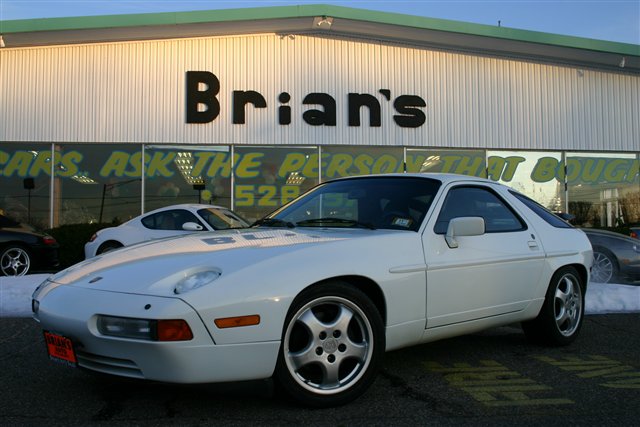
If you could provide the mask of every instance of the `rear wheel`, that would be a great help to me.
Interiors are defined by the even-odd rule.
[[[335,406],[347,403],[364,393],[374,380],[385,350],[385,340],[383,323],[379,311],[364,293],[342,282],[331,282],[305,290],[294,301],[284,324],[282,342],[275,374],[276,380],[289,395],[305,405],[319,407]]]
[[[610,252],[603,248],[595,247],[593,252],[594,260],[591,275],[591,280],[596,283],[609,283],[612,279],[616,277],[617,271],[617,264],[614,256]]]
[[[545,301],[539,314],[535,319],[522,323],[523,329],[528,338],[536,342],[552,345],[567,345],[574,341],[582,327],[584,312],[584,300],[585,286],[580,276],[574,267],[567,266],[560,269],[553,275],[545,297]]]
[[[0,273],[4,276],[23,276],[29,272],[31,265],[31,258],[28,251],[24,248],[16,245],[17,246],[11,246],[4,248],[0,251]]]
[[[104,243],[100,246],[96,252],[96,256],[113,250],[124,246],[120,243],[115,241],[109,241]]]

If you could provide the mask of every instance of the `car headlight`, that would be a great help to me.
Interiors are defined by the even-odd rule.
[[[185,277],[178,282],[174,290],[174,294],[181,294],[201,287],[210,284],[221,276],[221,271],[217,270],[207,270],[203,271],[200,271]]]
[[[187,322],[181,319],[162,320],[130,318],[104,315],[97,315],[97,328],[99,333],[106,336],[153,341],[187,341],[193,339],[193,334]]]

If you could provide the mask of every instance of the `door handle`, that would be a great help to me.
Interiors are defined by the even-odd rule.
[[[528,241],[528,245],[530,249],[538,249],[538,245],[536,241]]]

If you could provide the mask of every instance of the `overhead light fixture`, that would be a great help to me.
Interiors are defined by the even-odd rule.
[[[6,46],[2,35],[0,35],[0,48],[4,48]]]
[[[286,181],[287,186],[288,185],[300,185],[307,179],[298,172],[291,172],[288,177]]]
[[[315,17],[314,22],[315,26],[319,27],[319,28],[327,30],[331,28],[333,21],[333,17],[322,16],[320,17]]]
[[[193,158],[192,153],[188,152],[178,152],[174,161],[184,179],[187,184],[192,185],[204,185],[204,179],[200,176],[193,176],[192,173],[194,166],[194,162]]]

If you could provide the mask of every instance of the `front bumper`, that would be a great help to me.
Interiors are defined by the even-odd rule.
[[[110,292],[64,285],[53,289],[36,295],[34,317],[44,329],[72,339],[80,367],[109,374],[174,383],[202,383],[236,381],[268,378],[273,374],[280,342],[275,341],[228,345],[216,345],[200,317],[188,304],[178,298],[160,297]],[[184,319],[189,324],[194,336],[190,341],[160,342],[102,336],[97,329],[97,318],[98,314],[126,317],[152,319]]]

